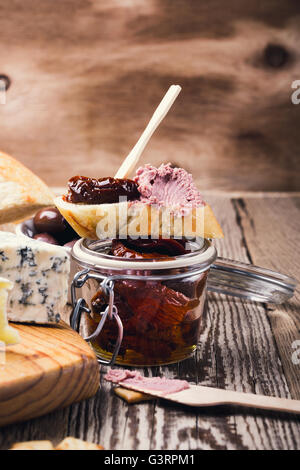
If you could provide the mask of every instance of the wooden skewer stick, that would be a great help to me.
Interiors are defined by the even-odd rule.
[[[115,175],[115,178],[125,178],[129,176],[132,171],[135,167],[143,151],[151,137],[154,132],[166,115],[177,97],[181,90],[181,87],[177,85],[172,85],[167,92],[155,111],[148,124],[141,136],[131,151],[128,155]]]

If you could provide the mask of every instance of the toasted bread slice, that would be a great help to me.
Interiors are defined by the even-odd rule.
[[[105,449],[102,446],[71,437],[67,437],[62,441],[61,441],[55,448],[51,442],[46,440],[42,441],[32,441],[16,443],[9,450],[101,450]]]
[[[40,208],[53,205],[53,196],[49,188],[34,174],[22,164],[7,154],[0,152],[0,224],[12,222],[21,220],[33,214]]]
[[[123,387],[116,387],[113,389],[115,394],[123,399],[128,403],[132,404],[133,403],[139,403],[145,401],[154,400],[155,398],[156,397],[132,390],[127,389]]]
[[[55,449],[56,450],[101,450],[105,449],[102,446],[71,437],[67,437],[62,441],[61,441]]]
[[[119,236],[149,236],[154,234],[163,238],[178,237],[187,237],[222,238],[223,234],[222,230],[211,208],[208,204],[191,210],[189,214],[182,216],[181,215],[175,216],[166,208],[158,208],[138,202],[133,203],[125,201],[118,203],[88,205],[90,204],[76,204],[67,202],[61,197],[58,197],[53,200],[59,210],[79,236],[92,239],[116,238]]]
[[[32,441],[16,443],[9,449],[12,450],[22,450],[20,451],[27,450],[54,450],[54,448],[51,442],[46,440],[42,440],[44,441]]]

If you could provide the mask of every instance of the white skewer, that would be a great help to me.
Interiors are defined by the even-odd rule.
[[[154,132],[166,115],[180,92],[181,91],[181,87],[177,85],[172,85],[167,92],[155,111],[143,133],[131,151],[128,155],[115,175],[115,178],[124,178],[128,177],[136,165],[143,151],[151,137]]]

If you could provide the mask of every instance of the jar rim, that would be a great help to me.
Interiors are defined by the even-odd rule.
[[[75,243],[72,249],[71,255],[76,262],[92,269],[106,268],[114,270],[124,269],[137,270],[167,270],[177,268],[185,268],[193,266],[204,271],[210,267],[217,258],[217,253],[216,249],[209,240],[200,238],[188,241],[194,246],[194,251],[183,255],[173,256],[171,260],[161,260],[161,258],[153,258],[149,260],[139,259],[122,258],[94,250],[96,249],[103,248],[109,244],[112,240],[93,240],[82,238]]]

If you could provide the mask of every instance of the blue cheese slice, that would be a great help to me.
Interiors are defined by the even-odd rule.
[[[70,262],[69,257],[64,248],[30,239],[7,232],[0,232],[0,275],[14,283],[14,288],[9,292],[8,305],[8,319],[15,322],[32,322],[41,324],[59,322],[60,314],[67,301],[68,287],[68,279],[70,268]]]
[[[15,344],[20,342],[20,337],[18,332],[12,327],[8,324],[7,313],[7,306],[8,292],[13,289],[13,283],[10,281],[1,277],[0,278],[0,342],[4,342],[7,345]]]

